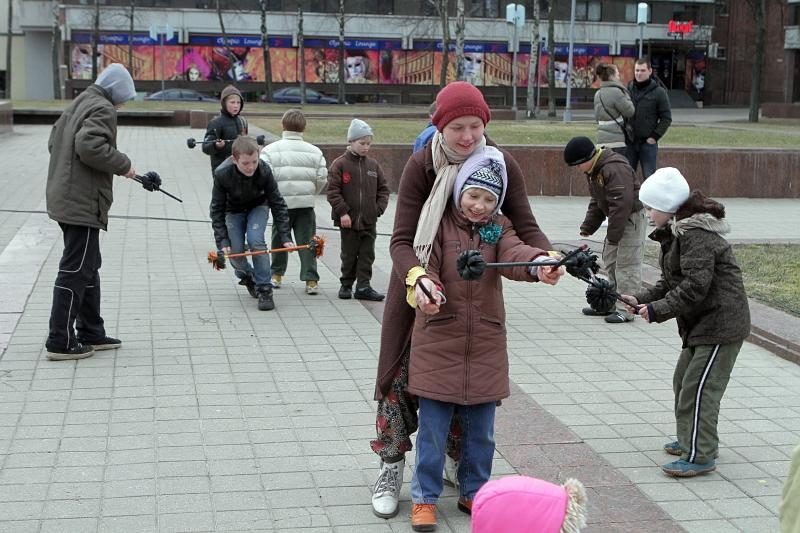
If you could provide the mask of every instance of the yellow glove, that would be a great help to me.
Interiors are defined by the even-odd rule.
[[[406,298],[407,302],[411,307],[416,309],[417,305],[416,302],[415,289],[417,280],[421,277],[427,275],[427,273],[423,267],[419,266],[414,266],[407,272],[405,283],[407,287],[407,294]]]

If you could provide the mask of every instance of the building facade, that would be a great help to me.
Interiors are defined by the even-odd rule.
[[[338,0],[303,0],[303,35],[298,31],[298,0],[240,0],[222,3],[227,43],[222,34],[214,0],[138,0],[132,13],[129,0],[101,0],[96,35],[94,0],[71,0],[54,10],[51,2],[36,0],[0,0],[0,22],[3,18],[3,2],[16,1],[15,17],[12,22],[15,57],[13,74],[14,96],[32,99],[53,97],[56,76],[68,97],[91,83],[93,42],[97,40],[99,69],[114,61],[129,65],[140,90],[153,91],[165,86],[190,87],[214,93],[231,81],[255,98],[264,89],[265,65],[261,34],[261,5],[265,5],[271,74],[275,87],[298,84],[302,76],[312,88],[335,93],[339,75]],[[599,61],[618,64],[624,80],[631,79],[641,39],[643,52],[651,57],[655,71],[667,87],[708,103],[740,103],[741,95],[749,92],[749,81],[744,74],[748,52],[741,50],[741,61],[730,59],[731,53],[746,45],[737,37],[741,25],[749,21],[737,6],[745,1],[713,0],[651,1],[646,25],[637,26],[637,2],[624,0],[581,0],[576,2],[573,69],[569,77],[577,95],[586,99],[597,82],[592,72]],[[443,57],[441,40],[442,24],[437,8],[438,0],[345,0],[345,75],[348,99],[405,103],[429,103],[441,82]],[[508,0],[464,0],[466,12],[465,77],[482,89],[492,105],[510,105],[513,79],[521,89],[532,75],[535,87],[556,86],[558,95],[564,95],[567,73],[569,2],[560,2],[554,7],[555,43],[544,42],[537,73],[530,66],[533,0],[523,0],[527,21],[518,31],[519,47],[515,57],[511,26],[505,19]],[[781,7],[782,19],[767,18],[779,32],[771,32],[770,46],[782,50],[784,72],[797,53],[797,0],[767,0]],[[786,87],[773,91],[777,70],[769,68],[764,93],[765,98],[786,99]],[[451,41],[446,80],[455,79],[454,45]],[[56,50],[62,69],[53,69],[53,27],[59,28]],[[455,0],[450,0],[450,37],[455,37]],[[547,19],[538,26],[543,37],[547,35]],[[556,74],[548,77],[548,65],[552,60]],[[796,98],[792,83],[788,98]],[[547,1],[540,2],[546,15]]]

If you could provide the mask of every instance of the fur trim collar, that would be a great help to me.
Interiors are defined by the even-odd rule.
[[[730,232],[730,226],[726,220],[717,218],[709,213],[698,213],[689,217],[676,221],[672,225],[672,233],[676,236],[682,236],[687,230],[694,229],[700,229],[721,235],[723,235]]]

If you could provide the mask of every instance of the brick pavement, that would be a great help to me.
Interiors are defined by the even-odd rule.
[[[335,233],[321,267],[321,295],[309,298],[292,278],[276,294],[277,312],[262,313],[229,272],[212,272],[204,258],[213,243],[206,219],[210,182],[207,157],[185,149],[184,139],[199,132],[187,129],[121,128],[120,143],[140,170],[157,169],[165,179],[164,187],[184,199],[183,205],[119,179],[109,233],[102,235],[104,312],[109,331],[123,337],[125,348],[76,363],[47,362],[43,351],[52,287],[60,251],[58,229],[40,212],[42,208],[48,127],[30,126],[2,138],[0,152],[9,171],[0,176],[0,291],[0,345],[8,344],[0,357],[0,528],[4,531],[195,531],[234,530],[289,531],[408,531],[409,485],[404,486],[400,517],[385,522],[370,513],[369,496],[377,462],[366,444],[373,431],[372,394],[381,306],[336,300],[338,264]],[[585,285],[568,279],[556,288],[510,283],[506,289],[513,397],[500,409],[495,474],[521,472],[552,479],[574,474],[590,487],[590,531],[776,531],[779,496],[791,449],[800,441],[800,368],[748,343],[741,353],[720,416],[721,453],[717,473],[687,482],[664,477],[656,466],[670,459],[659,448],[673,433],[671,375],[679,345],[674,325],[627,324],[613,327],[578,314]],[[726,199],[735,238],[798,239],[797,201]],[[553,241],[572,241],[586,199],[534,198],[535,211]],[[468,520],[454,508],[454,493],[444,494],[442,531],[467,532]],[[376,286],[388,273],[387,236],[378,239]],[[320,225],[327,224],[328,210],[321,199],[317,208]],[[390,232],[391,210],[378,230]]]

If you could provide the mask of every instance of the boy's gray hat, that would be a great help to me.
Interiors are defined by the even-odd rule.
[[[109,92],[113,104],[118,105],[122,104],[135,98],[136,93],[133,80],[127,69],[119,63],[112,63],[99,74],[95,82],[99,86]]]
[[[365,121],[358,119],[353,119],[348,129],[347,137],[347,141],[350,142],[368,136],[373,136],[373,132],[371,128]]]

